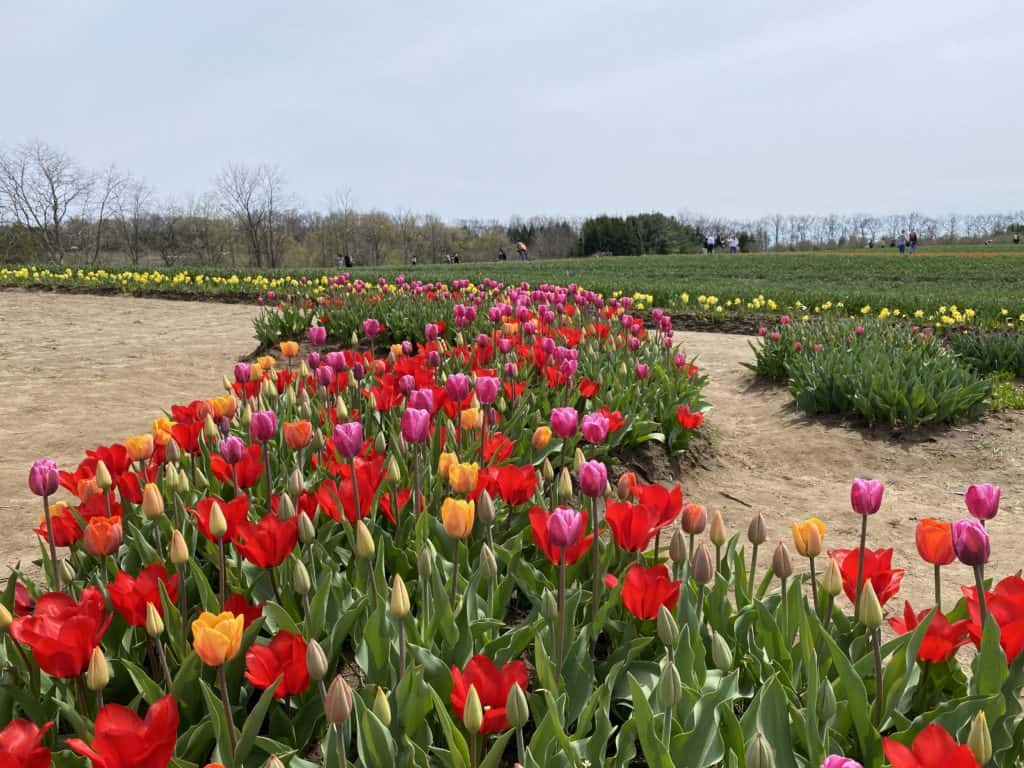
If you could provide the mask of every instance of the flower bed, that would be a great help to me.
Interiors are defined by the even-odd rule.
[[[584,291],[549,288],[488,295],[478,310],[492,326],[476,334],[471,303],[452,299],[450,325],[426,298],[393,309],[372,297],[347,301],[340,313],[360,302],[357,345],[328,352],[332,314],[301,329],[309,354],[293,339],[279,344],[280,355],[237,366],[223,396],[175,406],[145,434],[90,451],[78,467],[62,472],[45,460],[32,466],[28,485],[41,499],[42,578],[14,572],[3,597],[0,759],[18,766],[81,765],[81,754],[99,768],[186,766],[503,766],[819,766],[936,765],[908,755],[939,750],[946,765],[1012,765],[1024,735],[1017,695],[1024,680],[1018,605],[1024,582],[1012,576],[987,591],[968,588],[947,614],[907,609],[890,622],[897,636],[882,642],[883,605],[894,601],[902,574],[888,549],[825,550],[820,520],[793,526],[798,568],[782,544],[766,557],[768,532],[760,515],[751,520],[743,546],[720,515],[684,499],[681,488],[650,485],[613,468],[617,451],[650,441],[681,451],[703,421],[702,375],[672,348],[661,321],[652,329]],[[920,528],[918,550],[937,570],[959,557],[980,586],[989,545],[984,528],[972,519]],[[880,484],[857,480],[850,501],[865,523],[883,506]],[[998,491],[980,486],[966,494],[972,515],[989,519],[998,509]],[[968,675],[952,655],[971,642],[979,647]]]

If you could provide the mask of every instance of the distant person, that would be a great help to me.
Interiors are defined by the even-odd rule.
[[[418,260],[417,256],[413,255],[411,258],[411,264],[414,266],[418,264]]]
[[[526,244],[522,241],[518,241],[516,244],[517,254],[519,260],[524,261],[528,259],[528,248]]]
[[[706,253],[709,255],[713,254],[716,244],[716,237],[712,234],[706,235],[705,244]]]
[[[912,256],[916,251],[918,243],[918,235],[914,229],[910,229],[908,236],[908,244],[909,252]]]
[[[739,252],[739,243],[738,239],[734,236],[729,238],[727,242],[730,253],[735,253]]]
[[[867,248],[872,249],[874,249],[875,245],[874,238],[870,239],[867,245]]]
[[[453,263],[455,264],[459,264],[460,262],[460,258],[458,253],[456,251],[453,256]]]
[[[895,239],[895,244],[898,250],[900,255],[904,255],[908,240],[906,231],[902,231]]]
[[[498,261],[503,262],[507,260],[507,256],[505,251],[503,247],[500,247],[498,254]]]
[[[1013,235],[1012,240],[1015,245],[1019,245],[1021,241],[1021,236],[1019,232],[1015,232]]]
[[[343,260],[346,268],[350,268],[353,266],[353,262],[352,258],[350,254],[346,253]]]

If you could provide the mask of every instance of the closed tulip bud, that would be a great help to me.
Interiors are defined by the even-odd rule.
[[[379,432],[375,439],[374,447],[377,454],[382,455],[386,453],[387,447],[387,442],[383,432]]]
[[[631,497],[632,493],[632,489],[631,480],[635,479],[630,477],[631,473],[623,473],[618,479],[616,486],[617,495],[620,501],[624,501]]]
[[[357,332],[353,330],[350,342],[352,347],[358,347],[359,343],[359,338]]]
[[[391,615],[396,619],[400,620],[405,618],[410,613],[410,600],[406,586],[404,581],[400,575],[396,574],[393,580],[390,608]]]
[[[521,729],[529,722],[530,714],[528,703],[525,693],[518,683],[514,683],[509,691],[506,702],[506,716],[512,728]]]
[[[165,628],[164,623],[160,614],[157,610],[155,604],[146,602],[146,616],[145,627],[147,634],[151,637],[157,637],[163,634]]]
[[[465,702],[463,716],[463,723],[468,733],[474,736],[480,732],[483,724],[483,711],[481,701],[475,686],[470,683]]]
[[[391,720],[391,709],[387,697],[382,688],[378,685],[372,709],[374,713],[385,726],[390,726]]]
[[[372,536],[369,530],[362,520],[358,520],[355,526],[355,552],[356,556],[362,559],[369,559],[373,557],[375,553],[375,544]]]
[[[711,629],[711,654],[713,663],[716,668],[723,672],[727,672],[733,667],[733,656],[732,652],[724,638],[718,633]]]
[[[618,372],[621,377],[626,377],[628,373],[628,370],[624,362],[620,362],[618,369]]]
[[[745,760],[746,768],[774,768],[774,753],[772,747],[764,736],[759,731],[754,737],[747,746],[745,754]]]
[[[993,752],[990,732],[984,710],[979,710],[972,720],[971,725],[966,743],[979,765],[984,766],[991,760]]]
[[[211,507],[209,518],[209,528],[211,535],[215,538],[221,538],[227,533],[228,527],[227,521],[222,509],[218,503],[214,502]]]
[[[536,450],[544,450],[549,444],[552,434],[551,428],[545,425],[537,427],[534,432],[531,441],[532,447]]]
[[[567,468],[563,467],[558,479],[557,492],[559,499],[564,500],[570,498],[573,494],[573,486],[571,476]]]
[[[772,562],[772,570],[775,576],[780,579],[787,579],[792,575],[793,571],[791,560],[787,549],[784,543],[780,541],[773,553]]]
[[[843,591],[842,576],[838,563],[834,559],[830,557],[829,562],[822,579],[822,586],[828,594],[834,597],[839,595]]]
[[[106,491],[112,487],[113,483],[112,477],[104,461],[100,459],[95,466],[95,478],[96,484],[101,490]]]
[[[293,568],[293,590],[300,596],[304,596],[308,594],[312,588],[310,575],[302,560],[296,558]]]
[[[385,476],[387,481],[392,485],[397,485],[401,478],[401,472],[397,461],[393,455],[390,455],[386,463],[386,471]]]
[[[830,723],[837,713],[837,703],[834,691],[830,683],[827,679],[823,679],[818,691],[816,707],[816,713],[818,718],[821,723],[826,724]]]
[[[219,438],[219,430],[213,419],[212,415],[208,413],[205,418],[202,431],[203,436],[208,442],[215,441]]]
[[[261,382],[259,395],[261,400],[267,403],[275,402],[278,398],[278,392],[276,386],[272,380],[268,379],[265,379]]]
[[[305,360],[301,360],[299,368],[300,376],[304,379],[310,376],[311,372]]]
[[[664,668],[660,677],[658,685],[658,700],[663,709],[667,710],[675,706],[681,700],[681,681],[677,667],[674,663],[667,663]]]
[[[13,622],[13,618],[11,612],[6,606],[0,603],[0,632],[8,631],[7,630]]]
[[[541,609],[542,616],[548,621],[554,623],[558,618],[558,605],[554,593],[546,588],[542,594]]]
[[[883,611],[872,583],[870,579],[866,579],[864,583],[861,594],[859,615],[861,623],[866,627],[870,629],[877,629],[883,624]]]
[[[345,402],[342,398],[339,397],[336,404],[335,411],[339,421],[348,421],[349,417],[349,411]]]
[[[352,709],[352,690],[341,675],[337,675],[329,687],[325,701],[324,707],[326,719],[334,725],[342,725],[349,719]]]
[[[290,474],[287,483],[287,493],[294,499],[300,495],[304,489],[304,478],[301,470],[297,466]]]
[[[169,549],[169,553],[170,561],[176,566],[183,565],[189,561],[190,556],[188,547],[183,536],[180,531],[176,529],[172,531]]]
[[[182,494],[187,493],[191,490],[191,484],[189,479],[183,468],[179,468],[177,472],[176,487],[177,492]]]
[[[291,498],[287,493],[280,498],[277,515],[281,520],[286,521],[292,519],[296,514],[295,506]]]
[[[61,559],[60,564],[62,578],[64,585],[71,584],[75,579],[76,575],[74,567],[68,559]]]
[[[164,503],[163,496],[156,484],[152,483],[146,483],[143,490],[142,509],[144,514],[147,518],[152,519],[162,516],[164,513]]]
[[[247,401],[241,412],[239,421],[242,427],[248,428],[251,423],[253,410],[250,404]]]
[[[542,476],[545,481],[550,483],[554,478],[554,470],[552,465],[548,458],[545,458],[542,464],[541,470]]]
[[[86,684],[89,690],[94,691],[99,691],[106,687],[110,679],[110,673],[108,663],[101,648],[97,646],[92,650],[88,667],[86,673]]]
[[[299,408],[299,413],[302,419],[306,420],[310,420],[312,416],[312,410],[308,401],[307,402],[301,402]],[[303,395],[306,393],[303,389]]]
[[[674,563],[684,563],[687,559],[687,547],[685,537],[681,529],[676,528],[670,541],[669,550],[670,557]]]
[[[483,490],[478,499],[476,512],[481,521],[489,525],[493,523],[496,517],[495,509],[492,497],[486,489]]]
[[[225,374],[222,379],[222,385],[227,392],[233,392],[233,384]]]
[[[717,508],[712,515],[709,533],[709,538],[715,546],[720,547],[724,545],[728,540],[728,534],[721,511]]]
[[[196,490],[201,492],[207,490],[209,486],[209,482],[205,474],[199,468],[195,472],[195,479],[194,483]]]
[[[311,679],[318,681],[322,680],[326,675],[329,670],[329,663],[326,655],[322,647],[317,640],[313,639],[307,644],[306,653],[306,662],[307,670]]]
[[[574,453],[573,467],[574,471],[578,472],[583,463],[587,460],[581,449],[577,447]]]
[[[481,548],[480,559],[481,572],[486,579],[491,580],[495,579],[498,573],[498,569],[495,557],[493,552],[487,543],[484,543]]]
[[[695,581],[699,584],[704,585],[709,583],[714,579],[715,569],[711,555],[705,542],[701,541],[695,551],[691,565],[691,572]]]
[[[316,534],[315,526],[307,514],[303,514],[299,517],[298,528],[298,538],[303,545],[308,545],[315,540]]]
[[[285,767],[281,760],[275,755],[272,753],[262,768],[285,768]]]
[[[751,544],[756,545],[763,544],[767,538],[766,522],[762,513],[758,512],[751,521],[748,527],[747,537]]]
[[[659,639],[667,649],[673,649],[677,644],[679,636],[679,627],[671,611],[663,605],[659,607],[657,619],[657,634]]]
[[[179,462],[181,457],[180,447],[174,439],[170,439],[165,446],[165,457],[168,462],[175,464]]]

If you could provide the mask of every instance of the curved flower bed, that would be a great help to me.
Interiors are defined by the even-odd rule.
[[[895,599],[902,575],[889,550],[824,550],[825,525],[816,519],[793,525],[793,545],[809,567],[796,569],[781,543],[767,568],[765,519],[755,516],[743,548],[720,514],[684,499],[681,488],[649,485],[608,468],[618,450],[654,440],[681,451],[703,420],[702,376],[672,349],[670,336],[577,289],[497,292],[480,304],[452,301],[452,324],[432,316],[415,334],[422,341],[396,340],[400,324],[377,300],[349,299],[339,311],[359,313],[359,337],[351,349],[327,351],[329,311],[301,330],[313,349],[303,358],[296,340],[280,343],[280,355],[236,366],[225,395],[174,407],[146,433],[92,451],[69,472],[41,459],[29,471],[29,487],[41,498],[42,579],[12,574],[0,610],[5,684],[0,692],[0,764],[21,766],[82,765],[82,756],[98,768],[222,765],[431,766],[776,766],[938,765],[1012,764],[1024,734],[1018,696],[1024,677],[1019,601],[1024,581],[1010,576],[986,593],[987,534],[975,518],[921,528],[918,550],[937,570],[958,558],[972,567],[975,585],[950,612],[906,610],[890,621],[897,637],[882,642],[883,605]],[[850,501],[865,522],[883,506],[881,484],[856,480]],[[970,512],[983,520],[997,513],[998,489],[980,486],[966,494]],[[956,649],[973,642],[979,648],[968,676],[955,661]],[[406,323],[437,307],[405,298]],[[474,310],[492,325],[471,335]]]

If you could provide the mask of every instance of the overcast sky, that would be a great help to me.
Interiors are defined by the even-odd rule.
[[[226,161],[278,164],[298,204],[323,209],[334,192],[348,190],[359,208],[408,209],[456,218],[658,210],[741,217],[771,213],[1004,211],[1024,208],[1024,7],[1014,0],[704,0],[644,1],[561,0],[380,2],[277,2],[221,0],[154,2],[0,0],[2,88],[0,146],[40,137],[95,168],[112,162],[143,177],[165,197],[204,193]]]

